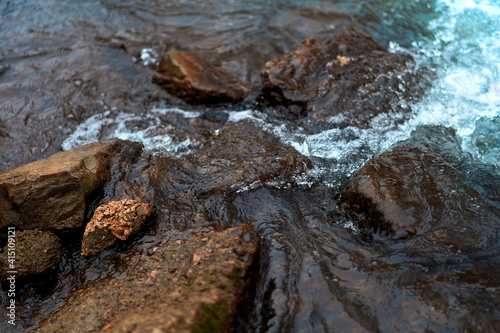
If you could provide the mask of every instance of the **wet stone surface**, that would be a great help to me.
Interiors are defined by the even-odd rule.
[[[138,203],[134,200],[126,200],[114,201],[100,206],[96,209],[92,218],[86,227],[82,242],[82,255],[86,256],[99,254],[104,250],[111,247],[120,240],[124,241],[133,236],[143,227],[147,220],[153,219],[156,214],[156,208],[154,205],[145,203]]]
[[[16,273],[13,275],[19,279],[30,278],[42,278],[47,275],[56,272],[57,267],[61,260],[61,252],[59,239],[53,232],[36,230],[27,230],[17,233],[15,240],[15,260],[14,265]],[[13,270],[8,267],[8,252],[4,250],[0,257],[0,281],[4,282],[6,278],[10,276],[7,272]]]
[[[112,140],[90,144],[53,155],[49,158],[27,164],[21,167],[0,174],[0,228],[6,228],[9,224],[23,229],[58,230],[81,227],[84,222],[84,215],[88,199],[106,183],[110,176],[110,166],[114,155],[119,155],[121,150],[125,150],[129,147],[127,159],[136,157],[142,151],[142,145],[134,142],[118,140]]]
[[[63,163],[40,161],[64,150],[114,137],[145,143],[129,143],[106,156],[107,174],[85,199],[84,209],[78,210],[78,223],[66,223],[65,213],[52,219],[71,229],[56,230],[40,213],[44,206],[62,212],[51,200],[73,211],[62,192],[73,193],[66,181],[68,174],[54,173],[61,182],[39,178],[22,193],[46,193],[38,198],[19,195],[14,208],[11,192],[0,186],[0,206],[6,204],[19,234],[53,232],[59,239],[60,257],[53,242],[46,243],[48,270],[38,275],[38,266],[16,282],[16,332],[110,331],[115,332],[208,331],[275,332],[497,332],[500,324],[499,180],[496,133],[498,118],[478,110],[494,106],[496,62],[488,69],[480,64],[490,51],[475,37],[484,37],[471,23],[479,22],[493,33],[497,20],[486,21],[479,11],[466,9],[475,20],[446,16],[455,10],[424,1],[291,1],[283,2],[181,1],[42,1],[0,1],[0,96],[0,170],[12,172],[29,162],[39,161],[46,171],[59,170]],[[233,105],[190,105],[152,81],[162,54],[184,54],[187,50],[261,89],[266,101],[254,94]],[[127,199],[155,204],[158,217],[132,237],[90,257],[80,255],[84,228],[100,205]],[[372,192],[351,191],[351,200],[340,191],[350,178],[349,188],[356,189],[365,179]],[[429,81],[437,78],[423,106],[415,103]],[[437,126],[413,127],[417,124],[455,124],[456,129]],[[0,291],[0,303],[9,302],[4,282]],[[50,231],[21,230],[47,224]],[[475,83],[470,90],[456,77]],[[378,167],[380,172],[361,168],[364,164]],[[5,238],[0,238],[1,256],[5,253]],[[414,57],[398,51],[407,46]],[[463,71],[462,63],[473,64],[474,68]],[[34,243],[23,250],[41,250]],[[373,38],[346,27],[372,33]],[[455,38],[433,41],[437,35]],[[476,130],[470,136],[462,135],[474,126]],[[29,181],[15,184],[20,191]]]
[[[210,104],[235,103],[242,100],[252,92],[253,87],[239,79],[225,70],[210,63],[199,56],[189,52],[171,51],[164,54],[158,66],[158,72],[154,76],[154,82],[173,94],[192,104]]]
[[[246,320],[246,314],[237,312],[242,301],[247,301],[246,288],[252,286],[252,266],[258,259],[258,239],[250,226],[245,225],[217,232],[215,227],[206,226],[195,228],[186,231],[172,230],[162,236],[163,240],[148,248],[144,254],[136,254],[135,263],[126,275],[105,279],[87,287],[76,291],[68,297],[68,302],[46,320],[36,332],[45,332],[92,331],[105,330],[111,332],[192,332],[230,332],[238,328],[239,322]]]
[[[415,69],[414,62],[410,54],[392,53],[373,41],[371,37],[356,29],[348,29],[336,38],[334,42],[306,39],[298,49],[272,61],[267,62],[261,73],[262,79],[262,89],[265,97],[285,119],[297,119],[309,115],[318,120],[340,115],[344,117],[342,123],[360,127],[368,127],[371,119],[381,113],[411,111],[403,105],[412,100],[416,100],[423,91],[420,86],[423,81]]]

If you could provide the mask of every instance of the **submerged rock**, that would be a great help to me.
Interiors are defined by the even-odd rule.
[[[244,186],[260,183],[276,178],[288,178],[293,175],[305,171],[311,167],[311,160],[293,148],[282,143],[273,135],[267,132],[248,121],[227,124],[204,148],[184,157],[186,166],[202,178],[193,187],[195,193],[213,193],[217,191],[227,193],[234,192]]]
[[[86,227],[82,242],[82,255],[86,256],[95,255],[114,245],[119,240],[125,240],[137,233],[143,226],[147,220],[153,217],[156,213],[156,206],[151,204],[143,203],[139,204],[134,200],[122,200],[120,201],[113,201],[98,207],[94,213],[94,215]]]
[[[154,248],[129,258],[134,265],[125,278],[111,278],[102,280],[82,289],[76,290],[58,311],[49,316],[37,331],[42,332],[94,331],[103,330],[114,332],[227,332],[236,330],[236,320],[249,314],[237,312],[238,307],[252,287],[251,266],[256,263],[259,242],[252,228],[247,225],[242,225],[218,233],[213,227],[203,227],[186,231],[171,231],[166,236],[167,242],[156,242]]]
[[[110,176],[110,164],[115,155],[119,155],[121,150],[126,149],[128,153],[128,159],[137,156],[142,150],[142,145],[128,141],[116,140],[107,141],[89,144],[53,155],[48,158],[27,164],[21,167],[0,174],[0,229],[5,229],[9,224],[22,229],[58,230],[69,228],[74,228],[82,226],[87,201],[92,193],[100,189]]]
[[[498,210],[484,202],[479,194],[464,183],[456,169],[439,156],[420,146],[400,146],[385,152],[366,163],[348,183],[342,195],[342,206],[361,227],[370,227],[383,234],[402,239],[417,235],[424,236],[428,239],[444,244],[451,245],[458,250],[462,249],[483,248],[492,243],[488,240],[497,238],[499,217]]]
[[[3,252],[0,256],[0,281],[4,281],[9,275],[8,271],[16,271],[15,278],[23,278],[43,275],[55,271],[61,259],[61,255],[59,238],[52,232],[48,231],[32,230],[25,230],[16,234],[15,241],[15,260],[12,267],[9,266],[8,255],[8,247],[5,247]]]
[[[301,47],[277,59],[267,62],[261,73],[262,81],[262,90],[267,101],[277,108],[281,115],[289,119],[296,119],[312,113],[315,118],[324,118],[342,114],[349,125],[367,127],[370,119],[383,112],[406,110],[403,101],[413,99],[420,85],[414,72],[414,61],[410,55],[399,53],[392,53],[374,42],[371,37],[355,29],[348,29],[333,42],[328,41],[320,42],[313,39],[306,39]]]
[[[251,86],[231,74],[225,70],[212,64],[196,55],[190,52],[172,51],[165,53],[158,66],[158,72],[154,77],[154,82],[158,84],[171,93],[192,104],[236,103],[244,99],[253,90]]]

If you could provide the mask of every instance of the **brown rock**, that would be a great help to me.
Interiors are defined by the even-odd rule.
[[[106,182],[110,175],[110,166],[113,156],[129,146],[133,148],[127,151],[131,156],[139,154],[142,149],[141,144],[118,140],[111,140],[102,142],[93,143],[56,154],[49,157],[0,174],[0,229],[5,229],[9,224],[22,229],[38,229],[42,230],[74,228],[82,225],[87,200],[92,193],[97,190]]]
[[[86,256],[91,255],[95,255],[114,245],[119,240],[125,240],[139,231],[147,219],[155,216],[156,212],[156,205],[144,203],[139,204],[134,200],[126,200],[113,201],[98,207],[95,212],[91,220],[86,227],[82,242],[82,255]]]
[[[17,231],[14,240],[15,247],[10,248],[6,246],[2,254],[0,254],[0,281],[4,281],[9,276],[8,271],[16,271],[16,278],[21,278],[45,274],[55,270],[61,259],[59,238],[53,233],[49,231],[31,230],[26,230],[21,232]],[[15,262],[9,262],[9,250],[15,251]]]
[[[256,262],[259,241],[252,228],[245,224],[240,226],[219,232],[210,227],[179,231],[171,231],[165,235],[166,242],[156,242],[156,246],[152,249],[130,258],[134,264],[124,278],[110,277],[74,292],[63,306],[45,320],[37,331],[45,332],[97,331],[106,329],[107,332],[226,332],[235,331],[237,317],[244,317],[249,314],[237,312],[240,302],[245,300],[246,293],[252,285],[251,274],[251,265]]]
[[[202,174],[205,177],[196,184],[196,193],[208,193],[212,191],[230,192],[239,189],[243,185],[250,185],[256,182],[262,182],[276,178],[287,178],[294,174],[306,171],[311,167],[311,161],[293,148],[282,143],[273,135],[247,121],[241,121],[236,123],[230,123],[223,128],[205,148],[184,157],[190,167],[198,174]]]
[[[293,119],[306,116],[310,112],[317,119],[343,114],[349,124],[366,128],[370,119],[382,112],[397,111],[401,109],[400,105],[403,98],[410,99],[414,97],[415,87],[419,86],[416,79],[409,70],[414,60],[409,55],[391,53],[373,41],[370,36],[363,33],[356,29],[348,29],[332,43],[328,41],[320,42],[313,39],[306,39],[301,47],[277,59],[267,62],[261,73],[262,81],[262,90],[266,99],[285,117]]]
[[[495,238],[493,230],[498,230],[499,212],[482,200],[478,193],[464,184],[458,172],[440,157],[419,146],[400,146],[388,151],[371,160],[360,169],[354,178],[349,181],[342,195],[342,207],[363,227],[370,227],[382,234],[402,239],[419,234],[432,240],[451,245],[458,249],[487,246],[490,237]]]
[[[194,54],[189,52],[173,51],[166,52],[159,64],[158,71],[160,72],[155,75],[154,82],[158,84],[171,93],[192,104],[234,103],[243,100],[253,89],[249,84],[245,83],[223,69],[214,65]]]

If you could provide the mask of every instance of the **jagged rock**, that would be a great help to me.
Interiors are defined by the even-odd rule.
[[[75,291],[58,311],[50,315],[37,331],[42,332],[96,331],[104,329],[108,332],[227,332],[238,329],[236,320],[249,314],[237,312],[240,302],[245,300],[246,294],[253,282],[251,265],[257,263],[258,246],[259,242],[252,228],[245,224],[234,228],[219,232],[212,227],[204,227],[183,231],[172,231],[166,236],[167,242],[158,242],[151,250],[129,258],[135,265],[126,273],[128,277],[104,279],[89,286]]]
[[[367,162],[347,184],[342,195],[342,206],[361,227],[371,227],[376,231],[394,238],[404,239],[413,236],[424,236],[428,239],[450,245],[457,249],[482,248],[490,244],[489,238],[495,239],[500,216],[495,208],[487,204],[476,191],[464,184],[459,173],[441,157],[420,146],[398,146]]]
[[[53,232],[36,230],[25,230],[21,232],[17,232],[15,239],[15,261],[11,263],[14,266],[9,266],[9,249],[7,245],[0,255],[0,281],[4,281],[10,275],[8,271],[16,271],[16,278],[30,277],[45,274],[55,270],[61,259],[61,255],[59,239]]]
[[[306,39],[301,47],[277,59],[267,62],[261,73],[262,81],[262,90],[265,97],[285,118],[294,119],[303,117],[310,113],[317,119],[343,114],[348,125],[366,127],[373,117],[383,112],[407,110],[402,105],[404,99],[410,100],[415,97],[420,85],[419,80],[413,71],[414,61],[410,55],[398,53],[391,53],[373,41],[370,36],[363,33],[356,29],[348,29],[332,43],[328,41],[320,42],[313,39]]]
[[[22,229],[57,230],[80,227],[83,223],[83,218],[86,206],[86,202],[90,195],[103,186],[110,176],[110,166],[114,155],[119,155],[122,150],[126,151],[128,158],[133,158],[138,156],[142,150],[142,144],[115,139],[86,145],[53,155],[48,158],[27,164],[18,168],[0,174],[0,229],[5,229],[9,224]]]
[[[86,256],[98,254],[114,245],[119,240],[125,240],[139,231],[148,219],[153,218],[156,214],[156,206],[152,204],[144,203],[139,204],[136,200],[113,201],[98,207],[95,212],[91,220],[86,227],[82,242],[82,255]]]
[[[253,89],[250,85],[244,82],[223,69],[214,65],[195,54],[185,51],[170,51],[165,53],[158,67],[158,72],[154,76],[154,82],[158,84],[171,93],[192,104],[234,103],[243,100]]]

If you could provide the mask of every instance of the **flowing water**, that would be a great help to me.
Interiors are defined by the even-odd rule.
[[[87,143],[113,137],[143,142],[147,149],[160,148],[165,155],[181,156],[198,149],[207,138],[184,129],[186,123],[213,110],[207,107],[191,107],[170,96],[151,83],[145,71],[157,61],[158,55],[167,50],[194,50],[206,55],[240,77],[258,86],[260,82],[260,70],[266,62],[296,48],[304,38],[333,39],[347,27],[354,26],[372,35],[376,41],[393,51],[411,53],[420,66],[428,68],[432,85],[420,100],[411,104],[412,116],[403,122],[397,121],[399,115],[383,114],[374,119],[370,128],[329,126],[319,127],[309,119],[293,122],[278,119],[251,99],[232,109],[217,109],[222,123],[248,119],[312,159],[314,167],[308,174],[298,176],[288,183],[268,182],[265,186],[241,188],[231,203],[241,220],[252,225],[263,238],[262,272],[257,287],[254,313],[239,327],[258,332],[352,332],[497,331],[500,324],[500,243],[479,253],[464,255],[429,244],[418,245],[397,241],[382,241],[364,237],[359,229],[339,213],[337,203],[341,187],[366,161],[408,137],[419,125],[441,125],[454,128],[470,165],[483,165],[494,179],[482,179],[472,171],[469,179],[487,189],[499,184],[500,168],[500,4],[497,0],[367,1],[189,0],[172,2],[155,0],[98,1],[5,0],[0,3],[0,172]],[[24,320],[24,327],[36,327],[38,320],[60,304],[67,293],[60,285],[52,298],[28,297],[26,302],[41,302],[46,308]],[[499,192],[494,190],[486,194],[494,209],[500,209]],[[124,52],[121,45],[138,49],[134,57]],[[86,274],[98,274],[99,262]]]

